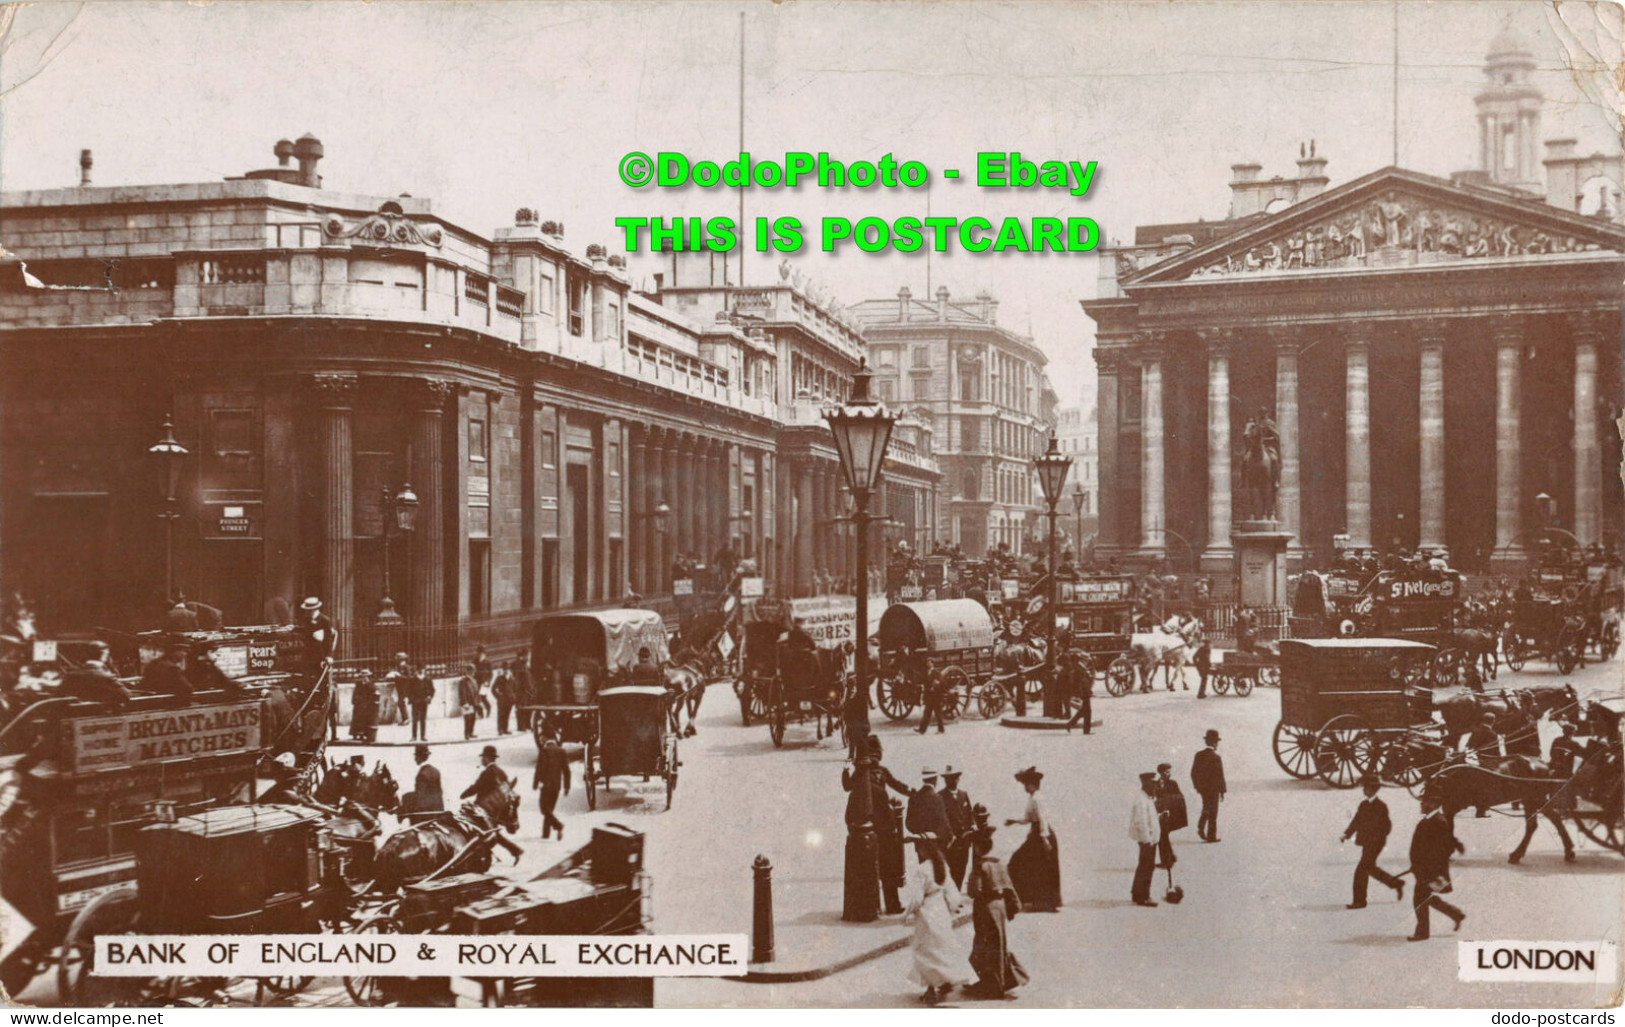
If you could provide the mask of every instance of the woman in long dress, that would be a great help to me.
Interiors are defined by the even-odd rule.
[[[975,860],[967,886],[967,893],[973,902],[974,942],[969,960],[978,977],[977,983],[966,993],[989,998],[1004,998],[1012,990],[1028,982],[1029,976],[1008,946],[1007,922],[1021,910],[1019,897],[1002,862],[992,854],[993,828],[984,825],[976,833],[972,842]]]
[[[1034,912],[1056,912],[1062,905],[1061,897],[1058,849],[1054,833],[1047,820],[1038,793],[1043,774],[1030,766],[1015,776],[1028,792],[1027,806],[1022,818],[1007,820],[1007,826],[1029,824],[1029,836],[1009,860],[1009,874],[1020,896],[1023,910]]]
[[[907,914],[914,927],[912,943],[913,961],[909,980],[925,989],[922,1000],[930,1004],[938,1003],[956,986],[968,985],[976,979],[966,948],[954,930],[954,918],[962,900],[948,872],[946,861],[936,840],[928,835],[915,842],[920,860]]]

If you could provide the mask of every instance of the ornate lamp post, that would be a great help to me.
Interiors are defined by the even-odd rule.
[[[404,622],[397,610],[391,596],[391,543],[393,532],[410,533],[415,525],[415,513],[419,500],[409,484],[404,484],[399,492],[395,492],[387,485],[383,487],[381,498],[382,527],[384,544],[383,595],[375,622],[378,626],[398,626]]]
[[[148,449],[148,453],[157,457],[161,470],[161,481],[164,491],[165,507],[160,515],[165,523],[165,591],[166,603],[173,603],[175,599],[173,576],[173,526],[179,515],[176,509],[178,488],[183,461],[190,451],[175,439],[171,415],[166,414],[162,438]]]
[[[1048,511],[1049,525],[1048,548],[1048,584],[1047,607],[1049,618],[1049,627],[1046,654],[1046,680],[1043,703],[1045,718],[1057,718],[1063,716],[1064,708],[1060,690],[1055,684],[1055,608],[1057,600],[1056,574],[1057,570],[1056,545],[1057,510],[1064,493],[1064,486],[1072,464],[1072,459],[1059,451],[1056,435],[1052,431],[1047,451],[1034,460]]]
[[[1083,526],[1083,520],[1088,497],[1081,482],[1077,482],[1074,487],[1073,498],[1076,521],[1076,547],[1077,557],[1081,565],[1085,548]]]
[[[852,497],[855,544],[856,615],[854,664],[857,687],[866,693],[869,687],[868,644],[868,592],[869,502],[879,479],[896,416],[869,396],[871,375],[864,360],[854,377],[851,394],[844,406],[827,408],[823,414],[830,427],[848,488]],[[860,752],[856,776],[858,824],[851,828],[847,839],[843,920],[869,923],[879,916],[878,852],[873,820],[871,780],[874,760]],[[862,736],[868,736],[866,701],[862,706]]]

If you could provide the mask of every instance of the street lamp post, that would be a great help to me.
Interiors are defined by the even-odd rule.
[[[1048,551],[1048,583],[1047,608],[1049,616],[1048,643],[1046,649],[1046,679],[1043,701],[1045,718],[1058,718],[1064,714],[1063,700],[1056,684],[1055,664],[1056,640],[1055,632],[1057,592],[1056,577],[1057,570],[1056,529],[1058,506],[1063,496],[1064,485],[1072,464],[1072,459],[1059,451],[1057,438],[1052,431],[1047,451],[1035,460],[1041,486],[1048,510],[1049,526]]]
[[[1076,520],[1076,549],[1077,557],[1081,566],[1084,550],[1084,542],[1083,521],[1087,499],[1087,495],[1081,482],[1075,484],[1073,496]]]
[[[399,492],[395,492],[387,485],[383,487],[381,497],[382,528],[384,545],[383,578],[383,595],[375,622],[378,626],[400,626],[404,621],[396,610],[391,594],[391,542],[394,529],[405,533],[413,530],[418,499],[409,484],[404,484]]]
[[[856,615],[854,667],[857,687],[866,693],[869,687],[868,616],[869,500],[880,479],[888,443],[896,418],[888,409],[869,397],[871,375],[864,360],[855,374],[850,396],[845,405],[824,410],[852,499],[855,542]],[[858,823],[850,828],[847,840],[842,920],[869,923],[879,917],[879,876],[871,782],[875,761],[860,752],[855,779]],[[854,725],[860,738],[868,736],[868,703],[861,704],[861,725]]]
[[[165,590],[166,604],[175,602],[173,555],[173,525],[179,515],[176,511],[178,487],[183,462],[189,451],[175,439],[171,415],[166,415],[162,438],[148,449],[149,454],[156,456],[162,469],[162,482],[164,490],[165,507],[161,515],[165,523]]]

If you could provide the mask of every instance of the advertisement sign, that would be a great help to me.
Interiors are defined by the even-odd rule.
[[[673,583],[673,596],[689,596],[693,595],[693,579],[675,579]]]
[[[55,640],[37,640],[32,643],[32,662],[39,663],[51,663],[57,660],[57,644]]]
[[[757,576],[740,578],[740,597],[746,599],[759,598],[764,595],[764,578]]]
[[[1112,579],[1110,580],[1087,580],[1072,582],[1058,582],[1059,602],[1103,602],[1127,600],[1129,596],[1130,581]]]
[[[259,748],[261,707],[257,701],[233,704],[69,720],[67,727],[71,771],[79,773],[121,770],[253,750]]]
[[[1019,594],[1019,581],[1016,579],[1003,579],[1001,582],[1001,594],[1004,599],[1011,600],[1018,598]]]
[[[799,622],[820,648],[829,648],[855,640],[856,598],[849,596],[826,596],[789,600],[790,614],[793,620]]]
[[[1442,599],[1453,598],[1456,594],[1456,583],[1455,579],[1431,580],[1415,580],[1397,579],[1388,583],[1388,598],[1395,600],[1415,599],[1419,598]]]

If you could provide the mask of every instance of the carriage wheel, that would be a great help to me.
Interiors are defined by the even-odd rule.
[[[383,978],[368,976],[346,977],[341,978],[346,992],[358,1006],[381,1006],[387,1001],[383,989]],[[349,934],[402,934],[401,924],[390,914],[381,914],[364,919]]]
[[[782,747],[787,726],[787,714],[782,695],[776,695],[772,710],[769,717],[770,736],[775,747]]]
[[[1572,672],[1580,661],[1585,643],[1582,633],[1566,625],[1559,631],[1553,658],[1560,674],[1566,675]]]
[[[949,667],[944,669],[941,675],[941,685],[944,691],[943,711],[945,720],[952,721],[959,719],[962,708],[968,707],[971,684],[968,674],[961,667]]]
[[[1028,702],[1035,702],[1040,700],[1045,686],[1044,680],[1036,675],[1027,675],[1022,680],[1022,685]]]
[[[1314,746],[1314,733],[1307,729],[1288,725],[1279,720],[1273,732],[1273,751],[1278,764],[1290,776],[1300,779],[1309,779],[1316,776],[1317,770]]]
[[[1443,687],[1456,684],[1460,677],[1460,670],[1462,662],[1462,656],[1460,652],[1454,649],[1443,649],[1437,653],[1433,661],[1432,674],[1433,684],[1438,687]]]
[[[135,888],[125,888],[97,897],[76,915],[65,937],[58,966],[58,997],[65,1003],[71,999],[72,1005],[97,1007],[135,1004],[152,984],[154,978],[110,977],[93,974],[95,939],[98,935],[129,933],[138,926],[140,909]]]
[[[980,713],[984,719],[991,719],[999,715],[1006,703],[1007,697],[1001,684],[991,681],[982,686],[978,693],[977,701]]]
[[[312,976],[284,977],[257,977],[256,1004],[288,998],[302,991],[316,979]]]
[[[1523,649],[1516,631],[1509,629],[1503,634],[1502,645],[1505,662],[1509,668],[1515,672],[1522,671],[1525,665],[1527,655]]]
[[[1234,680],[1235,692],[1238,697],[1247,697],[1253,690],[1254,686],[1254,682],[1253,678],[1245,674],[1237,676]]]
[[[877,678],[878,703],[882,711],[894,722],[904,719],[915,709],[915,702],[909,700],[904,693],[917,694],[917,690],[907,678],[901,675]]]
[[[1256,682],[1260,687],[1280,687],[1280,672],[1279,667],[1272,664],[1267,664],[1258,667]]]
[[[1135,674],[1134,666],[1127,656],[1118,656],[1108,667],[1106,677],[1106,688],[1108,693],[1115,697],[1121,697],[1131,690],[1134,684]]]
[[[587,743],[583,761],[583,769],[582,773],[589,810],[595,810],[597,806],[597,789],[596,746],[594,740],[590,739]]]
[[[1315,737],[1315,750],[1318,773],[1322,780],[1336,788],[1354,788],[1375,764],[1375,737],[1364,719],[1354,714],[1344,714],[1334,718],[1325,725]]]
[[[1606,822],[1599,817],[1575,816],[1575,823],[1586,837],[1597,844],[1618,853],[1625,854],[1625,832],[1622,832],[1619,815],[1615,813],[1615,818]]]
[[[1215,695],[1226,695],[1230,689],[1231,679],[1228,674],[1221,673],[1213,675],[1212,681],[1213,689]]]
[[[678,778],[678,770],[680,766],[678,737],[674,734],[667,738],[665,758],[664,775],[666,786],[666,810],[671,809]]]

